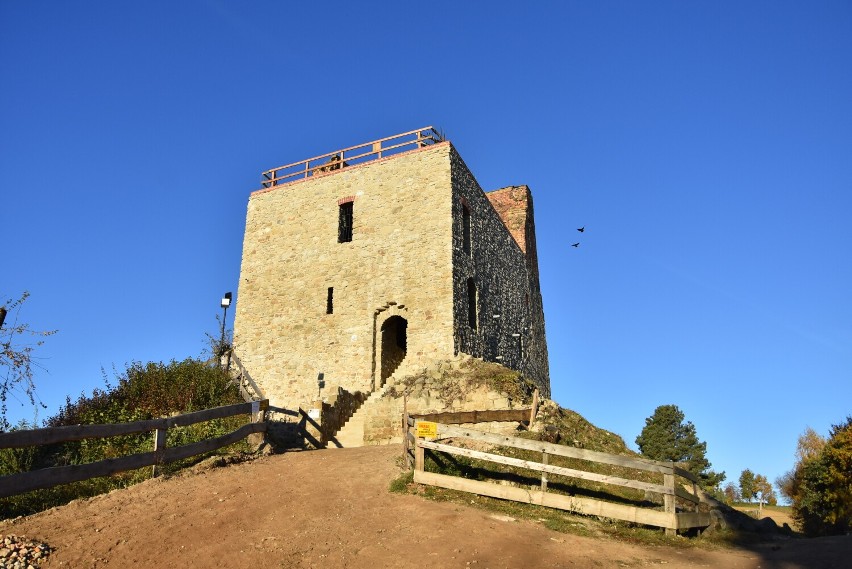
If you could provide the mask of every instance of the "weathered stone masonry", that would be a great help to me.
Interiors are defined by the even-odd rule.
[[[254,192],[249,199],[235,322],[235,350],[244,365],[275,406],[295,409],[339,389],[369,393],[381,387],[390,377],[402,377],[464,352],[526,373],[547,394],[549,390],[547,353],[537,272],[531,199],[527,187],[507,188],[494,195],[509,191],[509,198],[491,203],[449,142],[440,143]],[[352,241],[338,242],[342,203],[352,203]],[[476,287],[476,328],[470,328],[469,283]],[[320,390],[316,379],[323,373],[325,386]],[[524,240],[525,251],[511,232]]]
[[[453,172],[454,208],[454,277],[457,350],[522,372],[535,382],[545,395],[549,396],[549,376],[542,304],[538,276],[531,194],[526,186],[508,188],[485,194],[454,148],[451,155]],[[478,320],[476,330],[468,326],[468,282],[470,278],[476,287]],[[466,207],[470,216],[470,252],[464,245],[465,231],[463,226]],[[514,225],[519,239],[515,238],[511,229]],[[520,247],[522,242],[526,248],[526,252]]]

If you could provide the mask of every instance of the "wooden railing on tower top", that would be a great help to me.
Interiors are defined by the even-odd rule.
[[[271,169],[262,173],[262,187],[265,189],[322,173],[378,159],[402,152],[441,142],[445,139],[433,126],[423,128],[335,151],[287,165]]]

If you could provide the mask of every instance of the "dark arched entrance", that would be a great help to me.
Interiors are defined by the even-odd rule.
[[[381,327],[381,367],[380,386],[384,385],[386,381],[394,372],[399,366],[405,357],[407,348],[407,320],[400,316],[394,315],[385,320]]]

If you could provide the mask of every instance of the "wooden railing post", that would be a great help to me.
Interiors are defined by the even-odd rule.
[[[547,474],[545,471],[542,471],[541,476],[541,491],[546,492],[548,483]],[[548,455],[546,451],[542,451],[542,465],[548,465],[549,461]]]
[[[529,423],[531,426],[535,419],[539,402],[539,390],[536,388],[533,395],[533,398]]]
[[[425,470],[425,449],[421,444],[421,440],[418,436],[415,439],[415,462],[414,467],[415,471],[421,471],[421,472]],[[417,428],[416,421],[415,423],[415,431]]]
[[[664,480],[664,486],[667,491],[664,495],[664,511],[669,515],[669,525],[665,529],[665,533],[672,536],[677,534],[676,498],[675,491],[675,486],[674,463],[672,463],[671,468],[668,472],[663,474]]]
[[[160,467],[162,463],[163,453],[166,447],[166,440],[167,430],[164,428],[159,428],[154,431],[154,444],[155,462],[152,468],[152,477],[157,477],[159,474]]]
[[[260,401],[255,400],[251,402],[250,421],[252,423],[261,423],[265,422],[266,416],[266,405],[262,406]],[[247,439],[248,443],[254,447],[260,447],[264,442],[265,438],[265,434],[264,432],[250,434]]]
[[[408,396],[406,392],[403,398],[402,430],[403,448],[403,459],[407,468],[410,468],[409,451],[409,417],[407,409],[407,402]]]

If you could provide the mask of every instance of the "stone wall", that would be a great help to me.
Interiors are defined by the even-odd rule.
[[[439,144],[253,193],[249,198],[235,321],[235,350],[252,377],[262,387],[274,406],[294,409],[340,387],[351,392],[371,392],[381,381],[381,326],[390,316],[400,316],[407,321],[407,350],[403,366],[424,366],[434,360],[450,357],[454,354],[451,238],[452,224],[449,143]],[[353,241],[338,243],[339,203],[353,202]],[[318,391],[318,374],[324,374],[325,389]],[[331,314],[327,314],[329,288],[333,288]]]
[[[249,198],[234,330],[234,348],[245,368],[269,397],[272,406],[295,410],[339,391],[370,393],[382,387],[385,378],[402,377],[463,352],[526,373],[546,397],[550,391],[529,190],[521,191],[508,219],[521,219],[521,235],[503,220],[451,144],[444,142],[382,159],[324,172],[302,180],[255,192]],[[352,241],[339,242],[340,205],[352,203]],[[476,286],[476,328],[468,326],[468,280]],[[464,207],[469,211],[469,232],[465,229]],[[522,236],[524,251],[510,231]],[[324,388],[317,382],[322,373]]]
[[[538,378],[538,383],[545,396],[549,396],[549,367],[542,296],[540,286],[532,193],[527,185],[505,187],[499,190],[488,192],[486,196],[525,255],[528,285],[527,312],[529,323],[524,341],[524,357],[519,367],[528,377]]]
[[[328,442],[328,434],[338,432],[349,419],[367,399],[368,395],[362,392],[351,393],[339,387],[337,393],[327,399],[327,401],[321,401],[316,404],[321,410],[321,415],[319,423],[322,427],[321,434],[321,442],[324,444]]]
[[[402,416],[406,403],[409,414],[425,414],[446,412],[496,410],[527,408],[531,406],[531,386],[524,386],[517,376],[495,364],[490,364],[461,354],[454,359],[435,363],[429,368],[400,380],[386,395],[365,409],[364,445],[394,444],[402,441]],[[521,425],[516,422],[496,423],[471,424],[474,429],[508,434],[517,431]]]
[[[525,185],[506,196],[496,196],[516,206],[503,208],[504,219],[481,188],[458,154],[453,150],[451,156],[452,163],[454,227],[453,238],[454,298],[456,350],[521,371],[535,382],[545,397],[549,397],[550,387],[547,349],[544,330],[544,319],[538,275],[531,196]],[[469,324],[469,279],[475,286],[476,320],[475,327]],[[523,249],[512,233],[513,228],[527,250]],[[465,215],[469,215],[469,231],[465,227]]]

